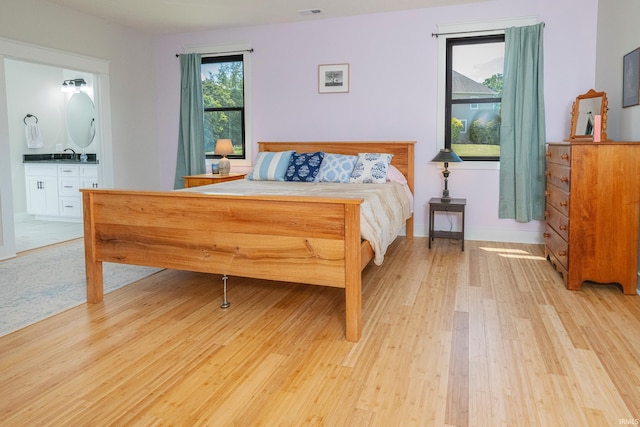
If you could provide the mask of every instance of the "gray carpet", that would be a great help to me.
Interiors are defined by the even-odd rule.
[[[4,335],[86,302],[86,283],[84,261],[84,240],[76,240],[67,244],[37,251],[10,260],[0,261],[0,336]],[[104,292],[108,293],[160,270],[156,268],[133,266],[121,264],[103,263]]]

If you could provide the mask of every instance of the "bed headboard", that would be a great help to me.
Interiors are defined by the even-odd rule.
[[[329,153],[355,155],[366,152],[377,153],[387,153],[394,154],[391,163],[404,174],[408,182],[409,187],[414,193],[414,151],[415,141],[353,141],[331,142],[308,142],[258,142],[259,147],[259,151],[276,152],[280,151],[293,150],[303,153],[305,152],[322,151]]]

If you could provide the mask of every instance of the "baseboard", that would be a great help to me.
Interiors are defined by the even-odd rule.
[[[22,212],[18,213],[14,213],[14,223],[19,223],[31,221],[33,220],[33,216],[25,212]]]
[[[55,216],[47,216],[37,215],[34,217],[36,220],[47,221],[68,222],[77,223],[82,223],[84,219],[80,218],[69,217]]]
[[[544,242],[542,232],[538,231],[498,230],[465,230],[465,238],[468,240],[505,242],[513,243],[534,244],[543,244]]]
[[[532,244],[544,244],[542,231],[521,231],[498,229],[473,229],[465,228],[465,240],[501,242]],[[416,237],[428,237],[428,225],[420,225],[415,228],[414,233]]]

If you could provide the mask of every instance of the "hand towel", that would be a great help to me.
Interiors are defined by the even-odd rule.
[[[28,148],[42,148],[44,145],[40,131],[37,123],[27,123],[25,126],[25,134]]]

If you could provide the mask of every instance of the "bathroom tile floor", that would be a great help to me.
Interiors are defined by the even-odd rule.
[[[16,222],[15,226],[16,240],[16,252],[20,252],[69,240],[81,237],[83,236],[83,223],[37,220],[24,221]]]

